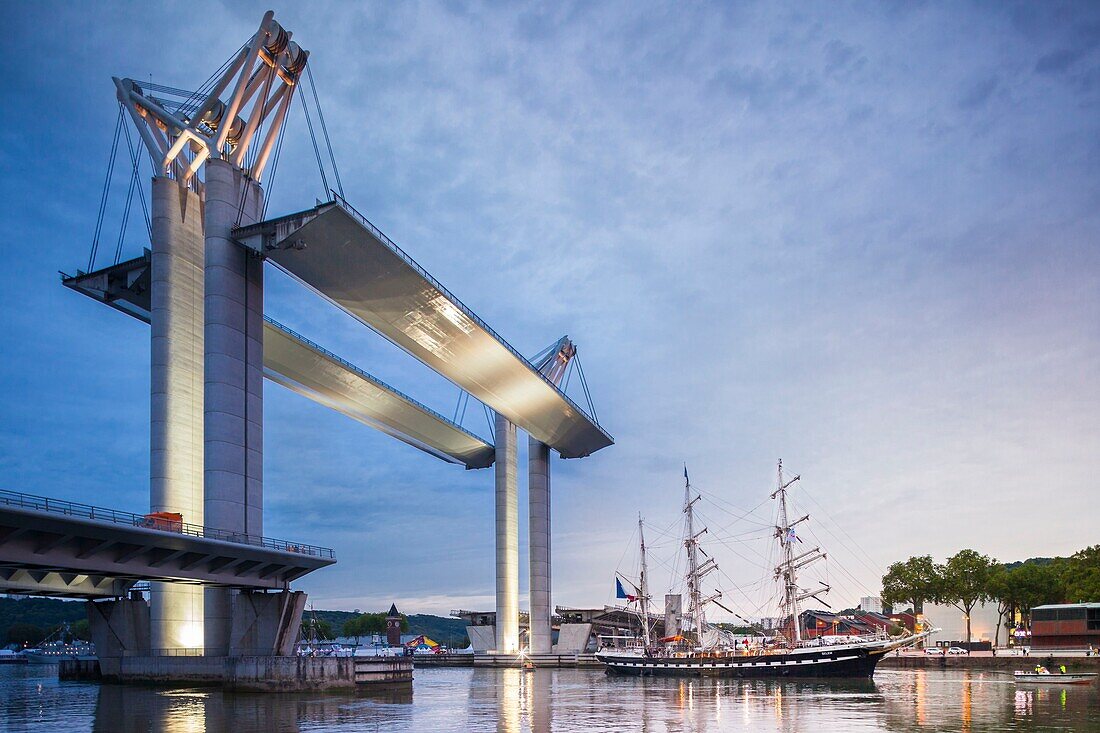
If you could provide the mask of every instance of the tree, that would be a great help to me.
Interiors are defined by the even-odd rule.
[[[966,641],[968,645],[971,640],[971,613],[975,606],[990,599],[990,575],[996,563],[990,558],[971,549],[963,549],[950,558],[939,569],[940,586],[937,599],[961,610],[964,614],[966,625]]]
[[[1015,594],[1019,609],[1029,614],[1033,607],[1045,604],[1062,602],[1067,595],[1061,578],[1056,568],[1049,564],[1024,563],[1013,570],[1010,577],[1015,589]]]
[[[74,638],[86,641],[91,641],[90,625],[88,619],[81,619],[74,622],[69,625],[69,631]]]
[[[343,625],[343,632],[345,636],[354,637],[357,645],[361,636],[367,636],[384,633],[387,627],[387,612],[378,612],[376,613],[364,613],[350,619]],[[401,631],[406,632],[409,628],[408,617],[402,614],[400,623]]]
[[[1058,573],[1065,590],[1065,599],[1069,602],[1093,602],[1100,601],[1100,545],[1094,545],[1078,552],[1057,564]]]
[[[47,631],[40,627],[32,624],[19,622],[11,624],[8,628],[7,633],[7,643],[29,646],[33,646],[44,640],[47,635]]]
[[[332,627],[330,623],[324,619],[308,618],[303,618],[301,624],[301,634],[304,639],[329,640],[334,638]]]
[[[1017,600],[1016,589],[1010,578],[1014,572],[1001,564],[991,570],[988,580],[988,591],[991,598],[997,602],[998,614],[995,633],[994,646],[999,646],[999,640],[1000,630],[1006,619],[1019,605]]]
[[[892,563],[882,579],[882,599],[885,604],[895,606],[905,603],[910,604],[916,613],[923,612],[923,602],[937,599],[939,579],[934,561],[930,555],[910,557],[907,561]]]

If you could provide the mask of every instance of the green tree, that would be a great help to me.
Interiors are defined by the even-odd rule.
[[[47,630],[33,624],[19,622],[9,625],[7,632],[7,643],[23,645],[29,646],[33,646],[44,640],[47,635]]]
[[[70,624],[69,630],[73,637],[86,641],[91,641],[90,625],[87,619],[80,619]]]
[[[1064,588],[1064,599],[1069,602],[1091,602],[1100,601],[1100,545],[1094,545],[1086,548],[1076,553],[1069,558],[1057,563],[1056,568]]]
[[[1065,588],[1056,567],[1050,564],[1040,564],[1028,562],[1016,567],[1010,576],[1015,589],[1015,594],[1019,609],[1029,615],[1032,608],[1045,604],[1062,602],[1066,596]]]
[[[994,646],[999,646],[999,636],[1002,625],[1007,625],[1006,619],[1010,618],[1019,606],[1017,589],[1012,580],[1014,570],[1001,565],[996,567],[991,570],[988,581],[988,591],[991,598],[998,603],[998,618],[995,633]]]
[[[343,632],[345,636],[354,637],[357,645],[361,636],[385,633],[387,626],[387,612],[377,612],[375,613],[364,613],[350,619],[343,625]],[[400,625],[402,633],[409,630],[409,622],[407,617],[402,613]]]
[[[335,638],[333,631],[332,626],[327,620],[312,618],[303,618],[301,624],[301,635],[303,639],[330,640]]]
[[[907,561],[892,563],[882,579],[882,601],[892,607],[905,603],[911,605],[915,613],[922,613],[924,601],[932,601],[938,597],[939,579],[935,563],[930,555],[910,557]]]
[[[966,622],[966,643],[971,642],[971,614],[975,606],[990,599],[990,575],[996,563],[990,558],[971,549],[964,549],[949,558],[945,564],[938,569],[939,587],[936,596],[938,600],[956,607],[963,612]]]

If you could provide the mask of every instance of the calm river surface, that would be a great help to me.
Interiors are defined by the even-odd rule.
[[[32,666],[0,666],[0,731],[154,731],[159,733],[323,731],[497,731],[501,732],[706,731],[1100,731],[1100,688],[1056,687],[1018,688],[1006,674],[939,670],[880,670],[872,682],[787,682],[616,678],[588,670],[537,670],[418,669],[412,692],[368,695],[229,694],[207,689],[156,689],[57,681],[56,668]]]

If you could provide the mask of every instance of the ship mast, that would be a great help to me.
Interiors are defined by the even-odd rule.
[[[775,579],[783,578],[784,593],[781,614],[785,618],[790,617],[796,643],[801,642],[801,625],[799,615],[799,601],[812,597],[829,590],[829,586],[822,583],[823,588],[804,592],[798,585],[795,570],[827,556],[817,547],[798,555],[794,555],[794,544],[798,539],[794,530],[795,526],[809,519],[808,514],[793,521],[789,519],[787,500],[787,488],[799,480],[799,474],[785,483],[783,478],[782,459],[778,463],[777,489],[770,497],[779,501],[778,523],[775,529],[775,535],[779,542],[783,560],[775,569]]]
[[[638,524],[640,541],[640,557],[639,608],[643,637],[644,650],[648,654],[651,647],[651,634],[649,612],[649,604],[648,573],[646,555],[646,549],[643,526],[643,520],[639,512]]]
[[[709,557],[703,562],[699,563],[699,552],[706,554],[699,545],[699,538],[709,530],[705,527],[696,533],[694,529],[693,505],[701,499],[701,495],[691,496],[692,491],[686,468],[685,469],[685,496],[683,513],[685,514],[685,538],[684,543],[687,553],[687,571],[686,575],[689,599],[689,615],[696,634],[699,645],[703,646],[703,630],[706,625],[704,610],[705,605],[721,597],[721,592],[717,592],[703,599],[701,582],[704,576],[718,567],[715,560]]]

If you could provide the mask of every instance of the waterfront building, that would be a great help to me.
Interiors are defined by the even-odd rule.
[[[1037,649],[1076,649],[1087,648],[1100,649],[1100,602],[1094,603],[1056,604],[1033,607],[1031,611],[1031,647]]]
[[[861,597],[859,607],[863,611],[872,613],[883,614],[883,603],[880,597],[871,596]]]

